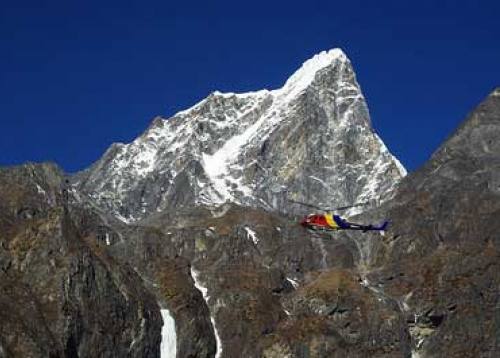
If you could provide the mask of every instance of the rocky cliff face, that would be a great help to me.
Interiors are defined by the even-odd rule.
[[[416,356],[494,357],[500,353],[500,318],[498,311],[500,296],[500,244],[498,232],[498,219],[500,212],[500,101],[500,90],[497,89],[485,99],[421,169],[404,179],[393,200],[367,216],[377,217],[382,215],[389,216],[394,223],[387,240],[374,241],[367,265],[370,271],[367,278],[372,284],[400,302],[406,315],[412,339],[412,348]]]
[[[285,212],[299,212],[304,209],[291,204],[285,199],[302,200],[328,206],[370,201],[375,205],[382,194],[387,194],[406,172],[373,131],[366,104],[349,60],[341,50],[336,49],[317,55],[303,64],[288,80],[282,88],[241,94],[215,92],[188,110],[180,112],[168,119],[157,118],[143,134],[130,144],[115,144],[88,170],[76,177],[78,189],[89,196],[101,207],[121,217],[128,222],[135,222],[154,213],[184,206],[221,204],[227,202]]]
[[[61,190],[62,174],[54,165],[28,165],[11,169],[0,169],[0,303],[0,357],[76,357],[157,356],[159,351],[161,320],[156,299],[144,286],[139,276],[129,267],[114,260],[98,243],[95,234],[84,235],[70,213]]]

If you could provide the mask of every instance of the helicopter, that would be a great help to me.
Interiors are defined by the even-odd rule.
[[[367,225],[349,222],[338,215],[335,215],[331,212],[345,210],[355,207],[363,206],[368,204],[368,202],[361,203],[330,209],[324,209],[318,206],[293,200],[288,200],[291,202],[326,212],[323,214],[316,213],[307,215],[301,219],[300,224],[304,227],[316,231],[327,231],[350,230],[358,230],[363,232],[374,231],[385,231],[389,224],[388,220],[378,225],[369,224]]]

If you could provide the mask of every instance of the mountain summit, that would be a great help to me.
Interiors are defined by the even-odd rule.
[[[142,135],[129,144],[113,144],[91,168],[77,176],[77,187],[104,208],[129,223],[140,220],[152,213],[175,207],[197,205],[219,205],[226,202],[280,211],[301,212],[301,208],[291,206],[287,199],[301,200],[327,206],[348,204],[360,201],[375,201],[392,190],[394,186],[407,172],[389,152],[372,128],[367,106],[348,58],[339,48],[315,55],[304,63],[286,82],[282,88],[237,94],[214,92],[194,106],[167,119],[158,117]]]

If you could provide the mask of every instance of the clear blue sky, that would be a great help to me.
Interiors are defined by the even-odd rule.
[[[143,131],[155,115],[169,116],[178,110],[185,109],[215,90],[236,92],[279,87],[302,62],[321,50],[342,47],[352,61],[369,106],[374,126],[391,151],[412,171],[421,165],[475,105],[500,83],[500,1],[299,1],[93,1],[37,1],[1,1],[0,14],[0,165],[16,164],[28,161],[54,161],[70,172],[83,169],[99,158],[112,141],[129,142]]]

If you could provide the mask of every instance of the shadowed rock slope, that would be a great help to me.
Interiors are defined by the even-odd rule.
[[[130,267],[118,263],[99,245],[94,235],[84,236],[72,218],[65,203],[65,197],[61,191],[62,173],[51,164],[34,165],[29,164],[21,167],[0,170],[0,298],[0,357],[157,357],[159,352],[161,320],[156,300],[144,287],[140,278]]]
[[[412,348],[416,356],[491,357],[500,355],[500,237],[499,232],[500,198],[500,91],[498,88],[480,104],[422,168],[403,180],[393,200],[381,208],[365,216],[366,220],[389,216],[393,223],[386,241],[378,239],[370,243],[369,257],[365,260],[366,281],[398,301],[405,313],[412,339]]]

